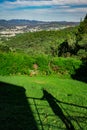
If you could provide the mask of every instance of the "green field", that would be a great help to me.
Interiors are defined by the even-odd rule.
[[[87,130],[87,84],[82,82],[70,79],[61,79],[56,76],[41,76],[32,77],[26,76],[0,76],[0,96],[1,94],[0,103],[0,129],[7,130],[13,129],[14,130],[18,128],[20,130],[70,130]]]

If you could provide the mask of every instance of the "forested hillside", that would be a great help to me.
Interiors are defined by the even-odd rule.
[[[13,37],[6,41],[5,41],[3,45],[5,46],[5,44],[7,48],[7,52],[8,50],[13,51],[11,50],[18,52],[23,52],[28,54],[30,55],[34,54],[32,55],[41,54],[46,54],[54,56],[57,56],[58,54],[58,47],[61,43],[65,41],[66,37],[67,39],[69,34],[71,36],[72,33],[73,35],[74,28],[68,28],[63,30],[57,31],[46,31],[34,32],[30,33],[32,32],[16,35],[18,36]]]
[[[0,66],[2,69],[1,68],[0,73],[1,75],[10,74],[16,74],[20,73],[21,74],[25,74],[29,75],[31,72],[32,71],[39,71],[35,73],[37,74],[46,74],[44,75],[53,74],[64,75],[68,75],[68,77],[72,76],[74,78],[78,77],[78,75],[82,75],[83,78],[80,79],[84,79],[84,73],[87,69],[86,65],[87,65],[87,19],[87,14],[82,22],[80,22],[80,25],[76,27],[70,27],[62,30],[52,31],[48,31],[30,32],[22,34],[19,34],[14,37],[6,39],[2,38],[1,37],[0,46],[0,62],[2,63]],[[35,63],[37,66],[37,68],[32,67]],[[85,75],[86,78],[87,76],[87,75]]]

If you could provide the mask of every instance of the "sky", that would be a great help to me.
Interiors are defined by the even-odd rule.
[[[4,19],[8,20],[13,19],[25,19],[30,20],[47,21],[73,21],[77,22],[84,18],[87,13],[87,0],[0,0],[0,19]]]

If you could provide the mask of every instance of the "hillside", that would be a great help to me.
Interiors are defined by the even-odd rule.
[[[6,129],[24,129],[29,130],[27,129],[38,130],[64,130],[68,127],[70,127],[66,130],[87,130],[87,84],[73,80],[67,79],[60,79],[56,76],[57,77],[45,76],[39,77],[19,76],[0,76],[0,81],[1,79],[0,86],[0,117],[1,115],[0,121],[2,122],[3,120],[4,124],[0,124],[0,128]],[[16,125],[13,124],[15,123]]]
[[[3,37],[11,37],[21,33],[30,32],[35,32],[45,30],[49,31],[47,30],[58,30],[66,28],[75,26],[79,24],[78,22],[68,22],[64,21],[56,22],[58,21],[50,22],[40,21],[30,20],[14,19],[12,20],[7,20],[9,21],[5,20],[0,20],[0,36]]]
[[[63,26],[61,25],[65,26],[69,25],[67,26],[74,26],[79,24],[79,22],[70,22],[62,21],[56,22],[58,21],[52,22],[39,21],[31,20],[17,19],[13,19],[11,20],[0,20],[0,26],[4,27],[9,28],[16,26],[23,26],[27,25],[28,26],[33,26],[31,27],[35,26],[39,26],[37,25],[42,26],[48,26],[52,27],[57,26]]]
[[[2,69],[0,70],[0,74],[2,75],[19,74],[23,74],[30,75],[32,71],[37,71],[36,74],[37,75],[45,75],[56,74],[60,77],[66,77],[70,78],[71,77],[82,81],[87,82],[87,72],[86,74],[87,68],[87,29],[86,31],[87,23],[87,18],[86,16],[82,22],[81,22],[79,26],[75,27],[70,27],[62,30],[58,30],[52,31],[53,30],[47,31],[46,30],[35,32],[29,32],[21,34],[16,35],[15,37],[7,38],[6,39],[3,37],[0,42],[0,53],[1,57],[0,60],[2,64],[0,65]],[[35,70],[35,68],[33,68],[33,65],[36,65],[38,68]],[[4,69],[3,67],[4,65]]]
[[[58,54],[58,47],[61,43],[65,41],[68,36],[69,32],[71,36],[71,33],[72,35],[75,29],[73,28],[68,28],[63,30],[57,31],[46,31],[32,32],[31,34],[31,32],[20,34],[17,35],[17,36],[10,38],[6,41],[4,42],[6,46],[10,49],[14,51],[23,52],[31,55],[34,54],[32,55],[39,54],[46,54],[53,55],[57,56]]]
[[[17,129],[30,130],[72,130],[87,130],[87,14],[82,22],[81,20],[80,25],[73,27],[64,28],[61,30],[55,30],[54,26],[60,26],[55,23],[47,23],[45,24],[41,23],[41,26],[46,29],[33,32],[25,31],[16,35],[12,37],[1,36],[0,39],[0,130],[6,129],[11,130]],[[9,27],[12,29],[6,29],[12,31],[13,25],[19,25],[15,28],[19,28],[20,21],[13,20],[9,26],[4,26],[4,30]],[[23,23],[29,22],[23,20],[20,27],[26,26]],[[47,28],[53,26],[53,29],[53,30],[46,30]],[[33,26],[35,25],[36,21],[32,21]],[[3,25],[1,28],[3,31]],[[3,21],[4,24],[6,21]],[[20,29],[23,31],[23,28]]]

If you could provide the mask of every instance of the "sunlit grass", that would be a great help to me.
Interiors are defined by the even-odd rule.
[[[43,88],[59,101],[62,103],[57,102],[57,103],[66,116],[66,117],[70,117],[69,118],[73,124],[76,130],[84,129],[85,130],[87,129],[86,122],[87,124],[87,108],[86,110],[87,104],[87,84],[82,82],[70,79],[61,79],[56,76],[38,76],[34,77],[24,76],[0,76],[0,81],[6,82],[20,86],[24,87],[26,91],[26,96],[28,99],[30,105],[31,103],[31,107],[33,111],[33,113],[37,122],[39,129],[50,130],[57,130],[58,128],[61,130],[61,129],[65,129],[65,126],[59,117],[55,115],[52,111],[52,109],[49,105],[49,103],[45,100],[40,100],[43,96],[43,92],[42,90]],[[37,98],[36,100],[33,98]],[[39,113],[39,117],[38,115]],[[67,104],[64,104],[65,103]]]

